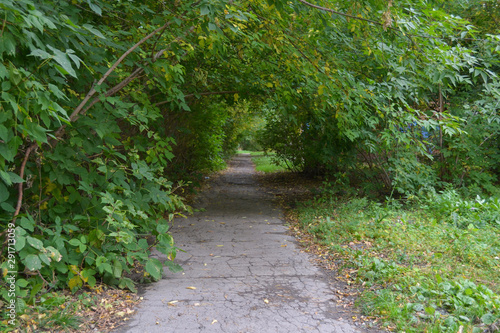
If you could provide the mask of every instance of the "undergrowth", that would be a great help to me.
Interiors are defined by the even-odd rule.
[[[383,204],[352,196],[339,198],[327,192],[310,201],[303,203],[297,208],[298,222],[303,230],[314,235],[316,240],[328,248],[334,257],[342,260],[341,275],[350,276],[351,283],[365,286],[357,304],[365,315],[378,317],[381,324],[388,329],[400,332],[481,332],[489,328],[494,329],[500,322],[500,200],[496,198],[462,198],[456,191],[448,190],[438,193],[429,190],[409,198],[404,205],[397,200],[388,200]]]

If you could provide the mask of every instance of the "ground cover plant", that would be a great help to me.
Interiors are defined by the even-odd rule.
[[[324,194],[299,205],[296,212],[297,222],[301,229],[313,235],[331,256],[333,261],[341,260],[339,273],[347,282],[357,285],[362,285],[364,289],[357,302],[363,314],[379,318],[378,323],[391,330],[401,332],[473,332],[497,332],[500,321],[500,211],[498,207],[498,198],[464,200],[453,189],[437,193],[432,190],[404,206],[395,200],[381,204],[363,197],[343,196]]]
[[[250,152],[254,164],[257,171],[268,173],[275,172],[280,172],[289,170],[289,168],[285,162],[281,160],[276,160],[275,153],[271,152]]]

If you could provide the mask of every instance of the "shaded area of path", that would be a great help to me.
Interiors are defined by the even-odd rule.
[[[254,178],[254,170],[250,156],[240,155],[230,163],[229,168],[199,198],[197,208],[204,207],[206,211],[198,212],[186,219],[176,219],[172,232],[177,245],[187,253],[179,253],[176,261],[184,267],[184,272],[173,274],[168,271],[164,279],[147,287],[142,305],[126,327],[119,332],[226,332],[230,333],[243,332],[275,333],[280,332],[363,332],[338,318],[342,316],[335,307],[334,288],[326,273],[311,263],[309,255],[301,252],[283,224],[280,210],[274,206],[269,195],[260,190]]]

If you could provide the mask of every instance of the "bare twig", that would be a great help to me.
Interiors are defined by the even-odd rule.
[[[5,18],[4,18],[1,31],[0,36],[1,38],[3,35],[4,31],[7,21],[7,12],[5,12]]]
[[[150,33],[138,42],[128,50],[114,63],[97,83],[96,85],[98,86],[105,82],[108,77],[126,57],[142,44],[152,37],[157,33],[167,28],[172,22],[167,22],[166,24]],[[84,99],[77,107],[70,116],[71,123],[78,115],[85,105],[96,92],[95,88],[93,86]]]
[[[22,177],[23,179],[25,170],[26,164],[30,155],[38,146],[35,142],[27,148],[23,161],[20,168],[20,172],[19,175],[21,179]],[[14,216],[12,223],[15,223],[17,216],[20,212],[22,204],[23,194],[23,182],[18,183],[18,198],[15,211]]]

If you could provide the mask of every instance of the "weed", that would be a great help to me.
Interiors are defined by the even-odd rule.
[[[379,322],[398,331],[413,332],[458,332],[461,326],[463,332],[478,332],[500,319],[500,229],[498,223],[500,211],[498,198],[483,199],[479,197],[472,199],[462,198],[455,192],[449,190],[441,193],[430,191],[420,197],[412,198],[411,205],[406,205],[400,200],[390,200],[383,204],[372,202],[366,198],[332,197],[330,192],[322,192],[323,196],[297,206],[299,224],[305,231],[314,235],[318,243],[326,244],[335,257],[341,256],[344,260],[339,273],[358,272],[346,282],[362,284],[367,288],[357,303],[365,315],[375,315],[379,317]]]

